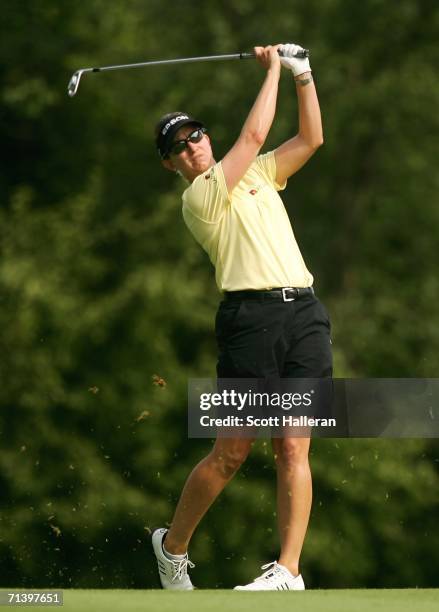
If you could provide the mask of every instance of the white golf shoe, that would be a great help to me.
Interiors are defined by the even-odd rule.
[[[163,527],[154,531],[152,535],[152,545],[157,560],[159,575],[163,589],[174,590],[193,590],[194,588],[186,569],[196,567],[188,558],[187,554],[180,559],[176,560],[170,559],[165,555],[163,548],[163,540],[168,530]]]
[[[252,591],[265,590],[305,590],[305,587],[303,579],[301,575],[294,577],[287,568],[274,561],[263,566],[260,568],[266,570],[263,574],[255,579],[252,583],[242,586],[236,586],[234,590],[247,590]]]

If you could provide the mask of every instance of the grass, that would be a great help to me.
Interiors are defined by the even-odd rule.
[[[64,590],[64,601],[63,612],[71,611],[78,612],[135,612],[236,612],[286,612],[290,609],[299,612],[410,612],[436,612],[439,608],[439,591],[434,589],[375,589],[359,590],[312,590],[304,592],[274,592],[246,593],[229,590],[197,590],[193,592],[173,592],[157,590]]]

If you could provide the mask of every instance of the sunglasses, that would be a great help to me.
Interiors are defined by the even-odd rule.
[[[200,142],[206,132],[206,128],[202,127],[203,128],[198,128],[189,134],[185,139],[179,140],[173,143],[169,149],[168,154],[178,155],[182,153],[188,147],[188,143],[196,143]]]

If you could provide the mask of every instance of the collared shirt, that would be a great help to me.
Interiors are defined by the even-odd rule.
[[[296,241],[290,221],[278,191],[283,190],[287,184],[280,185],[276,183],[276,167],[274,151],[256,158],[240,181],[229,195],[220,161],[198,176],[183,193],[183,216],[186,224],[196,240],[208,254],[215,268],[217,285],[220,291],[257,290],[279,287],[307,287],[312,285],[313,277],[307,269]]]

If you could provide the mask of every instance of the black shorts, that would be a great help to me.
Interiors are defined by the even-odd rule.
[[[292,301],[285,302],[280,299],[260,299],[226,300],[221,302],[216,316],[215,327],[218,349],[217,378],[323,378],[332,377],[332,358],[329,316],[323,304],[313,295],[307,295]]]

